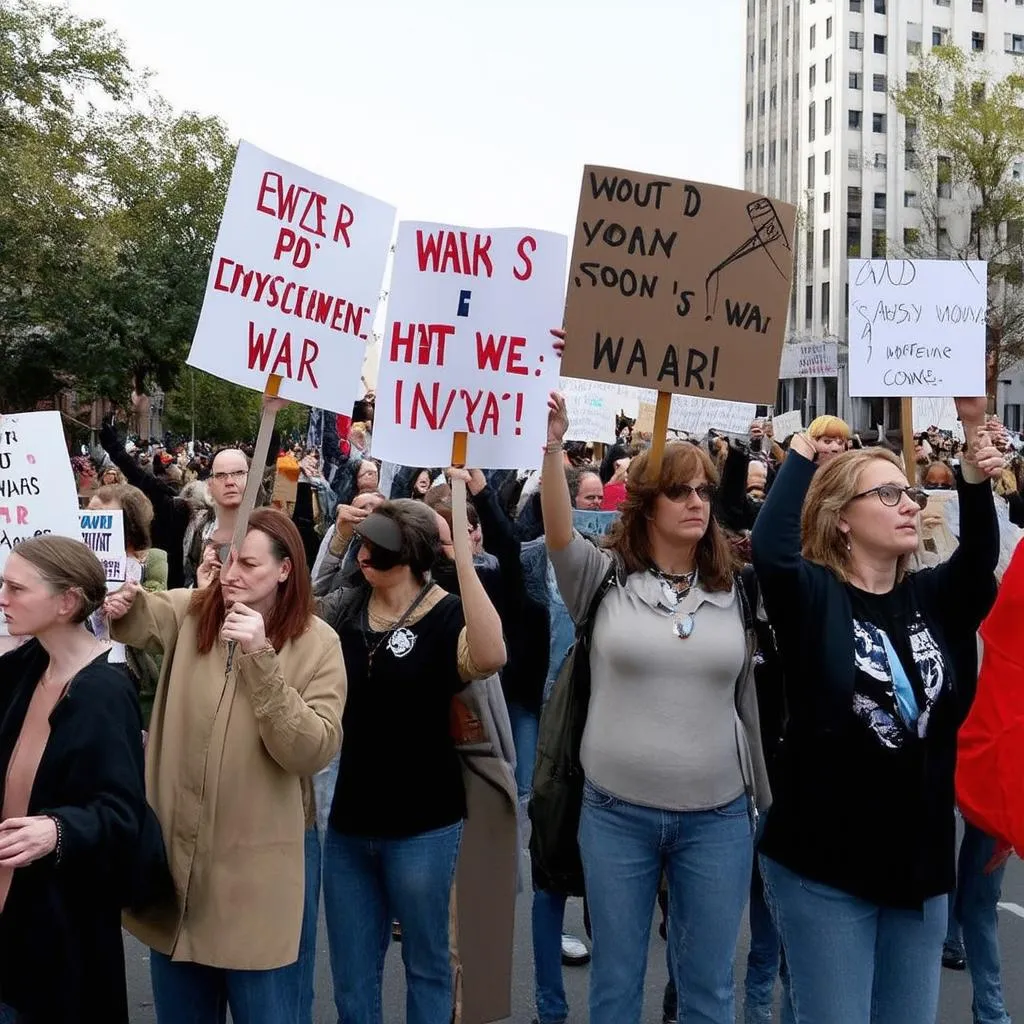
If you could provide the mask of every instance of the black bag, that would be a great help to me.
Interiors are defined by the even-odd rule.
[[[609,589],[617,584],[618,566],[614,562],[592,600],[585,619],[577,628],[576,639],[565,660],[541,715],[532,792],[528,807],[531,824],[530,851],[534,889],[573,896],[584,896],[583,872],[578,843],[578,835],[585,775],[580,762],[580,747],[588,713],[591,689],[590,648],[594,622],[600,603]]]

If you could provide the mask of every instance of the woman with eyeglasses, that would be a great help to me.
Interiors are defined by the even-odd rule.
[[[562,445],[569,424],[563,397],[551,395],[541,494],[547,549],[566,606],[577,625],[585,621],[593,601],[602,592],[589,649],[591,696],[580,752],[585,781],[579,837],[593,936],[590,1002],[591,1024],[639,1024],[650,931],[661,875],[668,885],[668,960],[678,987],[678,1019],[716,1024],[731,1024],[735,1019],[733,965],[737,939],[750,885],[756,813],[769,803],[752,670],[754,644],[729,544],[711,512],[718,476],[709,454],[687,441],[667,444],[660,469],[652,475],[649,451],[630,462],[620,517],[600,548],[574,530],[570,495],[562,462]]]
[[[753,533],[753,558],[782,661],[789,718],[775,780],[773,805],[760,847],[762,873],[785,952],[796,1024],[935,1024],[949,891],[954,887],[954,778],[956,735],[974,697],[977,674],[976,631],[994,601],[999,538],[990,480],[1003,462],[984,431],[985,399],[957,399],[969,447],[957,484],[962,523],[960,546],[946,564],[913,573],[905,571],[919,544],[919,517],[928,495],[910,484],[897,456],[878,448],[843,453],[818,470],[815,441],[797,434]]]

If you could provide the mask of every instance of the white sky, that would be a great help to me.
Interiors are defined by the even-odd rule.
[[[735,0],[275,0],[69,0],[76,14],[101,17],[125,39],[132,62],[155,71],[155,87],[177,108],[222,116],[233,133],[287,160],[395,204],[404,219],[434,220],[472,227],[529,227],[573,234],[582,166],[591,162],[740,187],[745,4]]]

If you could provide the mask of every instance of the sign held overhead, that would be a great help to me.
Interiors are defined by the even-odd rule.
[[[589,165],[584,170],[579,212],[570,270],[566,317],[567,345],[562,369],[565,375],[718,399],[768,404],[774,401],[781,348],[785,337],[793,264],[792,240],[796,208],[755,194],[723,187]]]

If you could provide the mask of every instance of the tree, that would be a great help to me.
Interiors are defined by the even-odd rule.
[[[1024,75],[1012,74],[997,79],[980,58],[953,47],[937,47],[921,59],[903,86],[894,89],[890,97],[904,120],[905,143],[908,165],[916,165],[920,183],[921,228],[899,244],[889,246],[911,257],[985,260],[989,268],[989,290],[987,315],[988,393],[995,397],[1000,373],[1024,358],[1024,182],[1014,177],[1014,165],[1024,157]],[[956,224],[968,225],[957,234]]]

